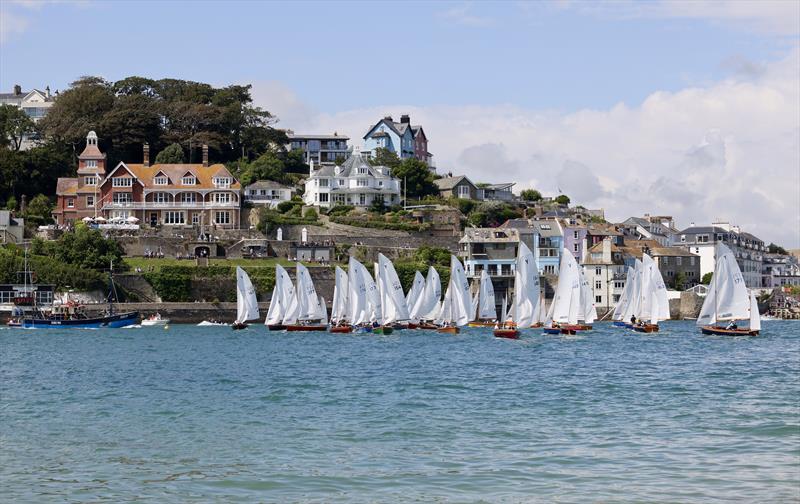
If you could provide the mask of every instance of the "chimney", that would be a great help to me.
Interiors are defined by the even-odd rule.
[[[49,86],[49,85],[45,88],[46,94],[46,99],[50,99],[51,97],[51,92]]]
[[[149,167],[150,165],[150,161],[149,154],[150,156],[149,148],[149,144],[144,142],[143,147],[143,166],[145,167]]]
[[[392,122],[393,120],[392,116],[390,115],[385,115],[384,118],[386,120]]]
[[[208,145],[204,144],[203,143],[202,150],[202,164],[205,168],[209,166]]]
[[[14,88],[14,95],[17,96],[21,95],[22,94],[21,87],[19,84],[15,84],[13,90]]]
[[[404,124],[410,124],[410,116],[407,114],[403,114],[401,117],[401,123]]]
[[[602,244],[602,259],[603,263],[607,264],[611,264],[611,237],[604,237]]]

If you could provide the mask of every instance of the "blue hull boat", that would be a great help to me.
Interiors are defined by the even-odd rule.
[[[139,312],[129,312],[100,317],[80,319],[61,319],[35,318],[23,318],[19,327],[26,328],[79,328],[88,329],[111,328],[118,328],[137,324],[139,320]]]

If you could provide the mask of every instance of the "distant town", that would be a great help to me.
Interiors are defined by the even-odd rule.
[[[364,135],[354,140],[337,132],[298,132],[271,128],[268,114],[258,109],[242,121],[236,145],[211,129],[202,135],[189,126],[184,132],[172,130],[168,118],[157,115],[153,126],[165,134],[157,139],[137,124],[131,134],[110,122],[117,103],[165,92],[156,81],[130,80],[109,87],[115,101],[104,117],[79,118],[76,111],[64,110],[58,122],[47,123],[48,113],[77,93],[101,93],[109,83],[83,81],[64,93],[16,88],[0,95],[5,124],[5,180],[0,197],[0,238],[12,262],[19,261],[21,244],[46,257],[41,241],[57,241],[78,228],[87,228],[117,242],[129,275],[141,277],[126,284],[130,298],[142,301],[212,301],[214,294],[203,295],[195,274],[187,288],[177,294],[158,277],[163,268],[210,266],[228,259],[267,267],[271,261],[301,261],[324,267],[346,261],[351,254],[372,262],[380,252],[396,260],[403,282],[411,282],[401,265],[434,264],[436,251],[442,250],[459,255],[471,280],[487,271],[499,299],[511,296],[518,243],[523,242],[532,250],[545,284],[545,295],[551,297],[562,253],[573,254],[588,276],[598,311],[611,311],[625,288],[627,268],[646,253],[654,258],[670,291],[703,297],[713,272],[715,244],[723,243],[735,253],[747,287],[761,291],[767,312],[776,317],[800,319],[800,251],[787,251],[728,221],[678,223],[670,215],[644,214],[609,223],[603,208],[587,209],[563,194],[547,196],[534,189],[515,191],[515,180],[476,181],[456,171],[437,169],[431,147],[436,143],[408,114],[380,117],[363,128]],[[0,282],[0,308],[10,305],[14,292],[13,268],[6,267]],[[55,175],[35,163],[47,153],[46,163],[68,165]],[[209,87],[202,87],[212,97],[222,93]],[[51,176],[50,187],[36,185]],[[78,141],[76,127],[86,124]],[[41,291],[51,301],[53,291]]]

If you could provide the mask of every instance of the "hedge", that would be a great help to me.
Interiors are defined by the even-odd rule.
[[[372,220],[361,217],[354,217],[334,216],[329,218],[333,222],[340,224],[367,228],[420,232],[430,229],[431,223],[426,223],[421,224],[414,222],[389,222],[381,220]]]

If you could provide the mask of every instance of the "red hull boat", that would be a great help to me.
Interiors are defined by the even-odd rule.
[[[287,325],[286,330],[290,332],[300,332],[327,331],[329,328],[325,325]]]
[[[354,332],[352,326],[334,326],[330,328],[330,332],[333,333],[350,333]]]
[[[514,339],[519,339],[519,331],[515,329],[495,329],[493,332],[494,336],[499,338]]]

